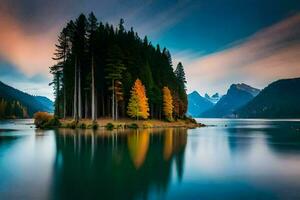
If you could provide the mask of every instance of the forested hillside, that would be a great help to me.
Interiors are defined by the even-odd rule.
[[[44,107],[47,111],[48,112],[53,113],[54,111],[54,105],[53,101],[52,101],[46,97],[42,96],[34,96],[37,101],[42,105],[44,106]]]
[[[184,117],[187,109],[187,97],[185,87],[186,80],[182,64],[179,62],[174,71],[170,53],[166,48],[162,48],[158,45],[154,46],[148,41],[147,36],[142,40],[133,29],[125,30],[124,23],[122,19],[117,27],[97,21],[96,18],[92,12],[88,17],[82,14],[74,21],[69,21],[59,35],[53,60],[57,60],[57,64],[51,67],[50,70],[54,78],[52,83],[55,93],[55,114],[60,117],[89,118],[95,119],[99,117],[111,116],[115,119],[119,117],[126,117],[135,107],[136,96],[140,95],[144,102],[144,106],[150,107],[144,109],[148,114],[142,116],[153,118],[160,118],[164,117],[163,111],[164,107],[163,88],[166,87],[171,91],[172,109],[172,117],[179,118]],[[137,80],[141,80],[140,90],[133,91],[134,84]],[[131,98],[130,111],[128,113],[128,105]]]
[[[26,110],[26,115],[28,114],[29,117],[32,117],[35,112],[42,111],[51,112],[53,111],[53,107],[51,101],[45,97],[37,97],[26,93],[7,85],[0,81],[0,99],[1,99],[7,103],[7,106],[11,104],[12,105],[16,104],[18,108],[19,107],[25,110]],[[5,118],[9,118],[11,116],[6,115]],[[42,100],[43,98],[43,102],[41,102]],[[45,103],[48,102],[50,103]]]
[[[236,111],[238,117],[243,118],[300,118],[300,78],[295,78],[293,79],[285,79],[276,81],[272,83],[262,90],[260,94],[257,95],[254,99],[244,106]]]
[[[8,101],[3,98],[0,97],[0,119],[4,119],[21,118],[25,118],[29,117],[28,113],[27,112],[27,108],[22,105],[21,104],[19,101]]]

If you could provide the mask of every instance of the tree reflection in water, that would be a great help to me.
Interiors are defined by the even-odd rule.
[[[175,164],[178,178],[180,181],[183,175],[184,153],[187,140],[187,129],[170,129],[157,130],[145,129],[133,131],[113,131],[109,132],[105,131],[79,130],[62,129],[57,131],[55,135],[56,139],[56,156],[53,173],[53,198],[83,198],[88,199],[92,198],[107,199],[147,199],[148,195],[161,197],[167,190],[172,174],[171,172],[173,163]]]

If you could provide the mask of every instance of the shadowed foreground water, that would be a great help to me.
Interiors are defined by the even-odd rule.
[[[147,129],[136,131],[131,130],[114,132],[85,130],[72,130],[68,129],[41,131],[35,130],[30,120],[0,121],[0,199],[119,199],[266,199],[300,199],[300,121],[294,120],[224,120],[216,119],[204,120],[200,122],[216,126],[188,130],[184,129],[163,129],[153,130]]]

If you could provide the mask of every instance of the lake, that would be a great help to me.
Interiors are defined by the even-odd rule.
[[[90,130],[72,130],[68,129],[40,131],[35,129],[31,120],[12,120],[0,121],[0,199],[119,199],[273,199],[300,199],[300,120],[237,120],[215,119],[198,119],[198,121],[211,126],[187,130],[182,128],[172,129],[121,130],[110,132],[102,130],[94,132]]]

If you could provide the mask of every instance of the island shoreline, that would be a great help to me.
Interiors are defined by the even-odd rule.
[[[42,122],[36,119],[35,118],[35,122],[36,128],[45,129],[61,128],[78,129],[105,129],[109,130],[118,129],[127,129],[150,128],[187,128],[189,129],[201,127],[205,127],[206,125],[199,123],[194,119],[191,118],[179,119],[172,121],[167,121],[155,119],[140,120],[136,120],[128,118],[121,118],[117,120],[114,120],[110,118],[99,118],[94,121],[90,119],[83,119],[76,121],[72,118],[62,119],[58,119],[54,117],[54,118],[49,119]]]

